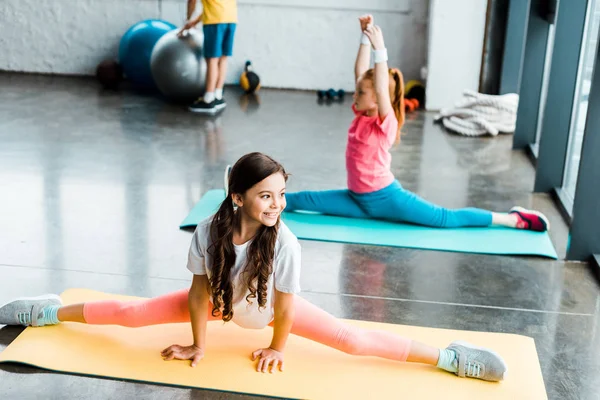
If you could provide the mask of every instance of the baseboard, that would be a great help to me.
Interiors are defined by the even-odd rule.
[[[589,265],[590,265],[592,274],[593,274],[596,279],[598,284],[600,285],[600,254],[593,254],[591,258]]]

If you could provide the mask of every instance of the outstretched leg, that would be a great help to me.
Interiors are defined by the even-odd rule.
[[[295,319],[291,329],[292,333],[353,355],[374,356],[404,362],[415,362],[434,365],[463,377],[470,377],[493,381],[502,380],[507,368],[503,360],[494,352],[462,342],[454,342],[446,349],[441,350],[383,330],[370,330],[349,325],[322,310],[299,296],[295,296]]]
[[[190,316],[188,306],[188,288],[149,299],[124,302],[112,300],[86,303],[82,305],[72,305],[72,311],[78,312],[81,308],[83,317],[86,323],[91,324],[104,325],[109,324],[130,327],[138,327],[152,325],[171,323],[190,322]],[[71,310],[66,307],[58,311],[58,316],[61,321],[69,320]]]
[[[406,222],[420,225],[440,228],[483,227],[495,225],[528,230],[543,231],[549,229],[549,223],[547,219],[542,213],[515,206],[509,213],[498,213],[476,208],[449,209],[434,204],[403,188],[397,181],[389,186],[376,192],[363,194],[351,194],[356,201],[372,218],[382,219],[397,222]]]
[[[103,325],[119,325],[129,327],[135,327],[171,323],[189,322],[188,295],[189,289],[184,289],[161,296],[149,299],[122,302],[111,300],[89,302],[63,306],[59,297],[55,295],[47,295],[34,298],[24,298],[15,300],[0,307],[0,324],[12,325],[41,326],[56,324],[60,322],[74,322]],[[209,303],[208,312],[208,320],[220,319],[212,316],[212,304]]]
[[[466,208],[454,210],[444,208],[434,204],[403,188],[396,180],[389,186],[376,192],[363,194],[353,194],[354,199],[368,212],[371,217],[396,222],[406,222],[426,226],[444,228],[487,226],[492,225],[492,212],[474,208]]]
[[[295,319],[291,329],[291,333],[337,349],[346,353],[355,355],[374,356],[400,361],[409,361],[409,356],[412,345],[412,340],[386,331],[367,330],[347,324],[321,309],[299,296],[295,296]],[[439,350],[432,348],[430,353],[423,356],[428,364],[436,364]]]
[[[324,214],[356,218],[368,218],[368,215],[350,195],[349,189],[341,190],[315,191],[304,191],[292,193],[286,193],[286,211],[300,210],[305,211],[318,212]]]
[[[469,227],[484,227],[492,225],[492,214],[490,211],[474,208],[449,209],[434,204],[407,190],[402,189],[397,191],[389,207],[389,212],[394,213],[403,221],[416,224],[435,227],[446,228]]]

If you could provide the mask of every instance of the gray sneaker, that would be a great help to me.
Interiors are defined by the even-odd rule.
[[[62,305],[62,301],[60,297],[56,295],[51,294],[42,296],[16,299],[10,302],[0,306],[0,325],[18,325],[38,327],[46,325],[46,321],[44,321],[44,308],[51,305]]]
[[[460,377],[466,377],[480,379],[488,381],[500,381],[504,379],[507,371],[507,367],[504,361],[498,354],[491,350],[484,348],[478,347],[463,341],[455,341],[448,346],[448,349],[455,351],[456,355],[455,363],[458,370],[455,374]]]

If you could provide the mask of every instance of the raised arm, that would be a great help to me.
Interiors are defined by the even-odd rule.
[[[379,115],[382,119],[394,110],[391,103],[389,88],[389,70],[387,60],[387,51],[385,47],[382,31],[379,26],[370,25],[366,30],[365,33],[369,38],[374,49],[375,55],[375,65],[374,69],[375,87]]]
[[[194,13],[197,1],[198,0],[188,0],[187,5],[187,16],[186,20],[190,20]]]
[[[361,32],[363,32],[363,39],[361,39],[361,44],[360,44],[355,64],[355,81],[365,72],[369,69],[370,63],[371,44],[367,37],[365,40],[364,32],[367,28],[373,21],[373,17],[370,15],[364,15],[359,18],[361,28]]]

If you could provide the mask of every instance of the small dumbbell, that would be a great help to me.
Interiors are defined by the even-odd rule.
[[[404,100],[405,106],[405,111],[408,112],[412,112],[418,109],[420,104],[419,105],[419,101],[416,99],[406,99]]]
[[[317,94],[319,99],[323,99],[325,98],[329,100],[333,100],[337,98],[339,99],[343,99],[345,95],[345,91],[343,89],[337,90],[337,91],[331,88],[329,90],[325,91],[326,90],[321,90],[317,91]]]

